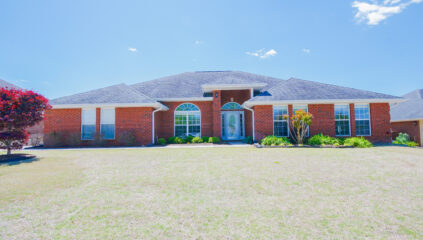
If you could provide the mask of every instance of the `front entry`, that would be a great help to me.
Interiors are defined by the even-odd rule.
[[[222,111],[221,115],[222,131],[222,139],[225,140],[239,140],[243,139],[245,135],[244,118],[244,112],[242,111]]]

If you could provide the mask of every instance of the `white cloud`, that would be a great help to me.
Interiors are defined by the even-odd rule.
[[[366,21],[366,24],[371,25],[378,25],[382,21],[393,15],[401,13],[405,8],[412,4],[422,2],[423,0],[410,0],[404,3],[403,0],[385,0],[382,4],[372,0],[372,3],[361,1],[355,1],[352,3],[352,7],[357,9],[357,13],[355,14],[355,18],[360,22]]]
[[[262,49],[258,50],[254,52],[246,52],[246,54],[251,56],[258,57],[261,59],[264,59],[269,57],[274,56],[277,54],[277,51],[273,49],[271,49],[267,51],[264,50],[266,49]]]
[[[195,43],[195,45],[200,45],[202,42],[200,40],[196,40]]]
[[[137,49],[135,48],[129,48],[127,49],[131,52],[137,52]]]
[[[312,51],[311,50],[307,48],[303,48],[302,51],[303,52],[306,54],[308,54]]]

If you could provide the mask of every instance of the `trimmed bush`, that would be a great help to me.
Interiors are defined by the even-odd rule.
[[[186,143],[185,139],[179,137],[175,137],[174,139],[174,143],[177,144],[182,144]]]
[[[243,139],[243,143],[249,144],[253,144],[254,142],[253,143],[253,138],[250,136],[248,136]]]
[[[185,142],[187,143],[191,143],[193,138],[194,138],[194,137],[190,135],[185,137]]]
[[[418,145],[419,144],[413,141],[410,141],[409,135],[406,133],[399,133],[399,134],[393,142],[393,144],[405,145],[411,147],[417,147]]]
[[[409,141],[405,143],[407,146],[412,147],[417,147],[418,145],[418,143],[411,141]]]
[[[157,142],[158,142],[159,145],[165,145],[166,143],[166,139],[162,138],[159,138]]]
[[[262,139],[261,142],[262,145],[271,146],[291,146],[292,144],[288,138],[284,137],[279,137],[271,135]]]
[[[203,139],[200,137],[194,137],[191,142],[194,143],[203,143]]]
[[[169,137],[167,141],[169,144],[174,144],[175,142],[175,138],[177,137]]]
[[[346,146],[350,146],[362,148],[368,148],[373,146],[372,143],[363,137],[349,137],[351,138],[346,138],[344,144]]]
[[[312,145],[343,145],[343,140],[335,138],[328,136],[326,136],[321,133],[320,133],[311,137],[307,140],[307,144]]]
[[[201,137],[204,143],[208,143],[209,141],[209,137],[205,136],[204,136],[202,137]]]
[[[210,137],[209,139],[209,143],[219,143],[220,142],[220,138],[218,137]]]

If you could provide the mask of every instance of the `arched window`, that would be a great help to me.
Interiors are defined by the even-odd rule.
[[[180,105],[175,109],[174,120],[174,128],[175,136],[183,137],[191,135],[192,136],[201,136],[201,114],[200,110],[196,105],[189,103],[185,103]]]
[[[221,107],[221,110],[239,110],[243,109],[241,105],[235,102],[229,102],[225,104]]]

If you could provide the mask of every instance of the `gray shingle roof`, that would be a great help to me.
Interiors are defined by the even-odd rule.
[[[0,88],[6,88],[4,87],[18,89],[23,89],[11,83],[4,80],[0,79]]]
[[[123,84],[118,84],[120,85],[115,85],[86,92],[64,97],[59,98],[51,100],[50,104],[100,104],[123,103],[158,103],[158,102],[143,94],[137,91],[131,87],[127,85]]]
[[[413,91],[402,96],[408,99],[407,101],[400,103],[395,104],[391,104],[391,121],[397,121],[412,120],[423,119],[423,89],[420,89]]]
[[[52,104],[84,104],[107,103],[157,103],[156,100],[167,98],[200,98],[205,96],[201,85],[255,84],[266,84],[261,93],[250,101],[306,100],[337,99],[394,99],[399,98],[394,96],[332,85],[292,78],[288,80],[284,80],[255,74],[237,71],[211,71],[209,72],[189,72],[165,77],[128,86],[124,84],[116,85],[87,92],[73,95],[52,100]]]
[[[203,92],[201,86],[204,84],[246,84],[265,83],[269,86],[272,86],[284,80],[282,80],[265,76],[236,71],[213,71],[207,72],[188,72],[184,73],[161,78],[132,85],[137,90],[155,99],[162,98],[186,98],[203,97]]]
[[[395,99],[400,98],[394,96],[378,93],[339,86],[294,78],[290,78],[289,80],[283,81],[258,95],[250,101],[267,101],[290,100],[316,100],[335,99],[339,100],[346,99]]]

